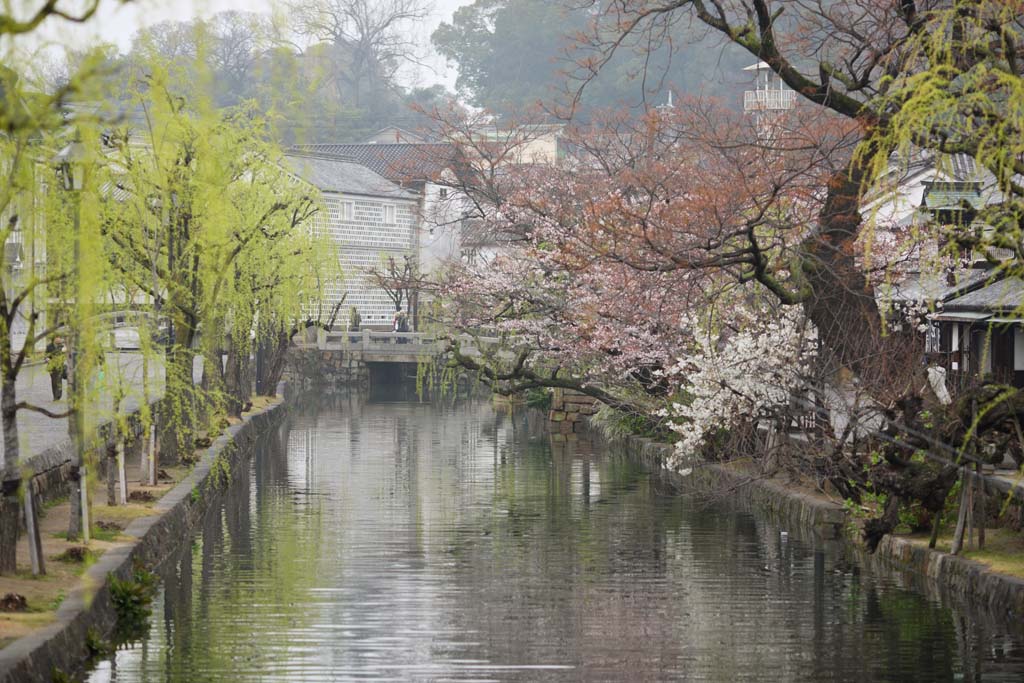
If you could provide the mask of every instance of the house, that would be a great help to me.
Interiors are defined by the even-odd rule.
[[[938,331],[937,346],[929,357],[947,369],[953,387],[965,385],[979,379],[989,379],[1024,389],[1024,320],[1018,314],[1024,304],[1024,281],[1016,277],[1004,277],[984,284],[946,302],[941,311],[930,316],[933,325]]]
[[[462,221],[465,211],[460,198],[452,189],[457,183],[456,153],[451,145],[440,143],[412,142],[368,142],[364,143],[332,143],[299,145],[292,148],[298,154],[313,154],[329,158],[354,161],[418,197],[419,224],[416,242],[419,270],[424,273],[434,272],[459,255],[462,232]]]
[[[394,313],[394,305],[385,292],[370,281],[367,271],[380,266],[389,256],[397,259],[417,252],[419,227],[419,197],[352,159],[318,153],[293,151],[285,156],[286,163],[294,175],[320,190],[323,207],[316,220],[316,229],[324,231],[336,242],[345,282],[326,287],[325,293],[327,302],[333,304],[345,297],[345,306],[356,306],[365,326],[389,326]]]
[[[918,243],[906,256],[913,271],[884,295],[892,302],[905,305],[922,304],[930,309],[923,349],[927,362],[946,368],[949,386],[953,391],[983,378],[1024,388],[1024,323],[1018,312],[1024,304],[1024,282],[1006,274],[998,264],[1013,256],[1010,251],[988,247],[983,253],[964,248],[951,251],[940,229],[934,241]],[[977,167],[973,158],[966,155],[938,156],[921,152],[900,173],[892,170],[889,182],[897,182],[886,199],[867,206],[864,213],[881,230],[898,231],[929,224],[976,232],[979,237],[991,229],[978,220],[979,211],[1002,200],[991,174]]]
[[[391,143],[424,143],[428,141],[421,136],[406,130],[397,126],[388,126],[372,134],[365,142],[368,144]]]

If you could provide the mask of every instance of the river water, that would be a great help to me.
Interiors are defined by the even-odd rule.
[[[1019,628],[953,609],[900,586],[898,578],[861,571],[839,552],[728,504],[682,496],[626,458],[597,453],[585,444],[553,445],[530,416],[497,411],[484,401],[444,408],[412,403],[368,403],[351,396],[293,412],[287,423],[267,437],[251,462],[232,482],[228,498],[162,570],[164,586],[156,600],[148,636],[94,666],[90,681],[342,681],[348,680],[489,681],[705,680],[720,681],[865,681],[1024,680],[1024,641]]]

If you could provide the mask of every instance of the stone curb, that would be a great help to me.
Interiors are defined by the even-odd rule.
[[[51,681],[55,670],[77,672],[88,655],[85,645],[87,631],[92,627],[105,636],[113,629],[116,619],[106,579],[110,573],[123,579],[130,576],[136,561],[151,569],[167,557],[201,520],[208,508],[224,494],[208,480],[215,461],[222,455],[228,458],[232,473],[243,459],[248,458],[257,439],[285,413],[285,403],[279,402],[245,418],[242,424],[231,426],[211,445],[186,478],[160,499],[154,507],[155,514],[132,521],[123,533],[137,540],[122,543],[108,550],[83,575],[81,585],[68,596],[58,609],[55,622],[15,641],[0,651],[0,683],[27,683],[31,681]]]
[[[1014,620],[1024,620],[1024,579],[996,572],[975,561],[924,547],[898,537],[886,536],[874,554],[869,554],[857,538],[850,535],[847,510],[839,504],[822,496],[792,490],[777,482],[749,477],[714,463],[698,464],[689,476],[684,477],[662,467],[674,446],[642,437],[630,436],[620,440],[608,440],[591,427],[587,433],[653,469],[669,475],[677,487],[683,490],[729,491],[730,500],[746,503],[768,513],[770,517],[812,533],[821,540],[837,540],[854,552],[864,565],[909,572],[922,581],[920,587],[932,595],[951,598],[958,604],[975,611],[979,609],[992,616]]]

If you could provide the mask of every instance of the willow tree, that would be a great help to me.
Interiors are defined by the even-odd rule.
[[[316,216],[320,209],[319,191],[298,180],[287,170],[279,152],[271,145],[256,140],[244,160],[249,169],[232,186],[223,199],[233,207],[233,219],[248,240],[230,265],[230,271],[210,303],[210,315],[221,321],[222,336],[208,336],[206,355],[217,359],[216,368],[224,370],[221,378],[229,415],[238,416],[250,396],[256,376],[251,361],[258,349],[275,343],[283,332],[298,327],[322,308],[321,295],[326,285],[340,277],[339,264],[329,238],[316,229]],[[276,386],[277,380],[271,374],[262,381]],[[240,112],[250,124],[258,120]]]
[[[66,412],[18,401],[17,380],[36,344],[53,333],[40,316],[48,284],[69,275],[65,270],[36,270],[35,250],[42,232],[42,215],[47,205],[41,194],[45,183],[55,184],[57,179],[46,162],[57,144],[52,132],[57,128],[57,113],[53,101],[48,98],[40,100],[25,94],[20,77],[11,69],[1,68],[0,87],[3,99],[0,121],[0,239],[5,245],[9,240],[21,252],[28,246],[29,252],[20,256],[22,269],[4,267],[0,273],[0,379],[2,386],[0,412],[3,434],[3,491],[0,509],[0,574],[15,571],[15,545],[17,537],[23,475],[20,469],[20,444],[17,415],[20,410],[32,410],[53,417],[65,416]],[[25,325],[20,347],[15,342],[15,326]],[[66,228],[68,224],[55,221],[52,230]],[[24,258],[31,259],[25,268]]]
[[[165,396],[161,406],[162,458],[173,461],[178,449],[191,446],[203,416],[218,405],[224,394],[211,383],[226,324],[237,334],[251,327],[244,321],[254,305],[249,299],[255,287],[240,285],[247,277],[271,289],[276,285],[274,271],[282,261],[295,261],[309,257],[300,251],[282,251],[276,246],[301,226],[312,210],[313,196],[298,189],[278,163],[279,153],[269,141],[268,123],[249,107],[222,112],[209,107],[201,83],[187,88],[167,65],[154,60],[146,66],[130,101],[135,121],[106,135],[110,193],[103,227],[112,262],[132,285],[147,293],[168,323],[169,337],[165,354]],[[193,382],[193,362],[199,353],[207,357],[205,388]]]
[[[51,159],[67,141],[59,137],[65,126],[63,104],[71,95],[88,90],[96,64],[87,60],[76,69],[67,83],[54,91],[30,80],[29,60],[18,51],[20,39],[31,35],[45,24],[65,22],[81,23],[93,18],[101,0],[77,3],[46,0],[13,10],[7,2],[0,11],[0,40],[5,41],[3,63],[0,72],[0,241],[27,252],[19,255],[17,268],[4,268],[0,274],[0,381],[2,388],[0,411],[4,447],[0,497],[0,574],[16,570],[16,546],[23,481],[17,415],[20,410],[31,410],[52,417],[66,417],[69,411],[36,406],[17,398],[17,380],[35,346],[55,332],[54,320],[43,315],[49,289],[72,276],[66,268],[53,267],[37,269],[36,245],[74,241],[74,221],[66,220],[68,205],[55,200],[55,194],[64,183],[54,172]],[[19,346],[13,343],[15,325],[25,325]]]

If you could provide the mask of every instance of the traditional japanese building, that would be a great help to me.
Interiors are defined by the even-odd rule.
[[[345,279],[342,283],[328,286],[325,292],[327,301],[332,304],[345,297],[344,307],[356,306],[365,326],[389,326],[394,313],[394,305],[385,292],[372,283],[367,271],[378,267],[390,257],[400,258],[417,253],[419,225],[419,197],[354,160],[331,155],[294,151],[285,157],[290,168],[296,176],[320,190],[323,207],[316,219],[316,227],[331,236],[336,244]]]

